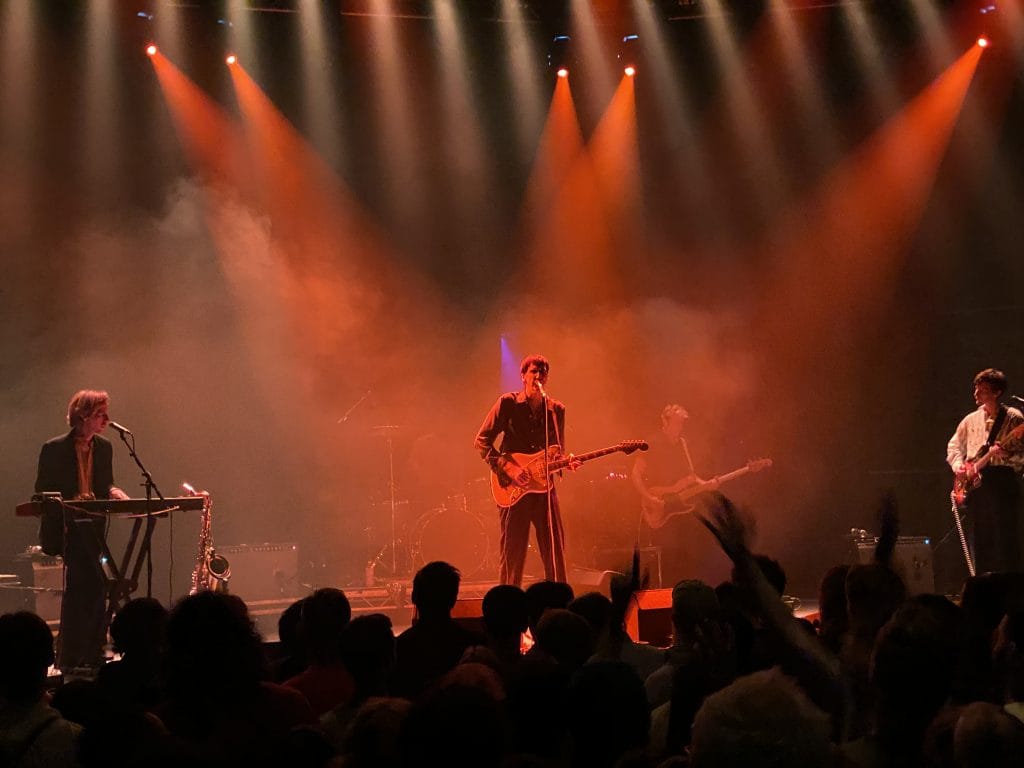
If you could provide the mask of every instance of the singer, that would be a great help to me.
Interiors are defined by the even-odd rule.
[[[999,401],[1007,389],[1007,377],[1002,371],[990,368],[978,373],[974,378],[973,398],[978,408],[963,418],[947,445],[947,462],[956,476],[964,477],[977,473],[973,463],[987,453],[992,455],[980,472],[981,484],[967,495],[967,525],[973,544],[973,552],[977,573],[1016,571],[1022,567],[1021,538],[1019,528],[1020,485],[1019,476],[1024,466],[1024,457],[1019,442],[1008,440],[1012,431],[1024,422],[1024,416],[1017,408],[1001,405]]]
[[[67,410],[68,433],[47,441],[40,452],[35,492],[60,492],[64,499],[128,498],[127,494],[114,485],[111,443],[99,435],[110,422],[108,411],[110,399],[107,392],[82,389],[71,398]],[[104,623],[106,581],[100,565],[100,546],[104,535],[105,519],[82,516],[68,521],[65,539],[62,546],[65,565],[65,585],[58,642],[58,666],[64,670],[99,666],[106,634]],[[53,549],[53,542],[42,541],[44,549]]]
[[[511,475],[517,468],[506,461],[502,454],[513,453],[533,453],[544,450],[546,446],[558,446],[559,451],[564,450],[565,407],[562,403],[547,397],[545,389],[549,371],[549,363],[542,355],[525,357],[521,364],[522,391],[502,394],[487,414],[475,440],[476,447],[493,472],[507,475],[514,482],[525,484],[525,478]],[[521,586],[531,524],[534,528],[538,551],[542,560],[546,579],[565,582],[564,535],[557,495],[552,483],[548,492],[526,494],[510,507],[499,507],[500,525],[499,583]],[[503,435],[500,449],[494,446],[499,435]]]

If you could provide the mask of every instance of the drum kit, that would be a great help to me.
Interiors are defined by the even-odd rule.
[[[373,540],[366,569],[366,586],[411,578],[424,564],[438,560],[449,562],[459,569],[463,579],[470,580],[497,573],[496,553],[492,548],[497,546],[497,516],[495,507],[489,496],[488,477],[477,478],[461,484],[441,496],[444,480],[437,481],[433,471],[438,448],[432,434],[415,440],[408,462],[403,465],[403,475],[408,476],[407,490],[414,498],[402,498],[396,478],[395,435],[402,428],[396,425],[372,426],[374,433],[384,437],[386,456],[386,495],[371,505],[374,520],[381,524],[371,526],[370,530],[378,534]],[[420,454],[428,455],[430,460],[417,461]],[[424,482],[423,477],[429,472],[433,482]],[[432,469],[417,470],[419,464]]]

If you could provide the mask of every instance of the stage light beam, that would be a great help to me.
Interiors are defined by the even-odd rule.
[[[986,48],[989,46],[989,42],[988,37],[982,36],[977,39],[977,45],[981,48]]]
[[[151,57],[156,55],[158,49],[155,44],[149,44],[145,50],[146,54]]]
[[[237,58],[235,54],[231,54],[226,57],[226,64],[231,67],[237,63]]]

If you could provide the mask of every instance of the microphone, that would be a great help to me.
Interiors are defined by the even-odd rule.
[[[108,422],[109,426],[117,431],[122,437],[126,434],[131,435],[134,434],[127,428],[113,421]]]
[[[545,400],[549,398],[548,397],[541,381],[539,379],[535,382],[537,388],[540,392],[542,396]]]
[[[1024,406],[1024,398],[1014,395],[1010,395],[1010,399],[1014,401],[1019,405],[1020,405]]]

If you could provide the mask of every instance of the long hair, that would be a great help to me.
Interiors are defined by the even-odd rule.
[[[88,390],[82,390],[74,394],[69,402],[67,412],[67,421],[70,427],[76,429],[102,405],[109,405],[110,398],[106,391]]]

